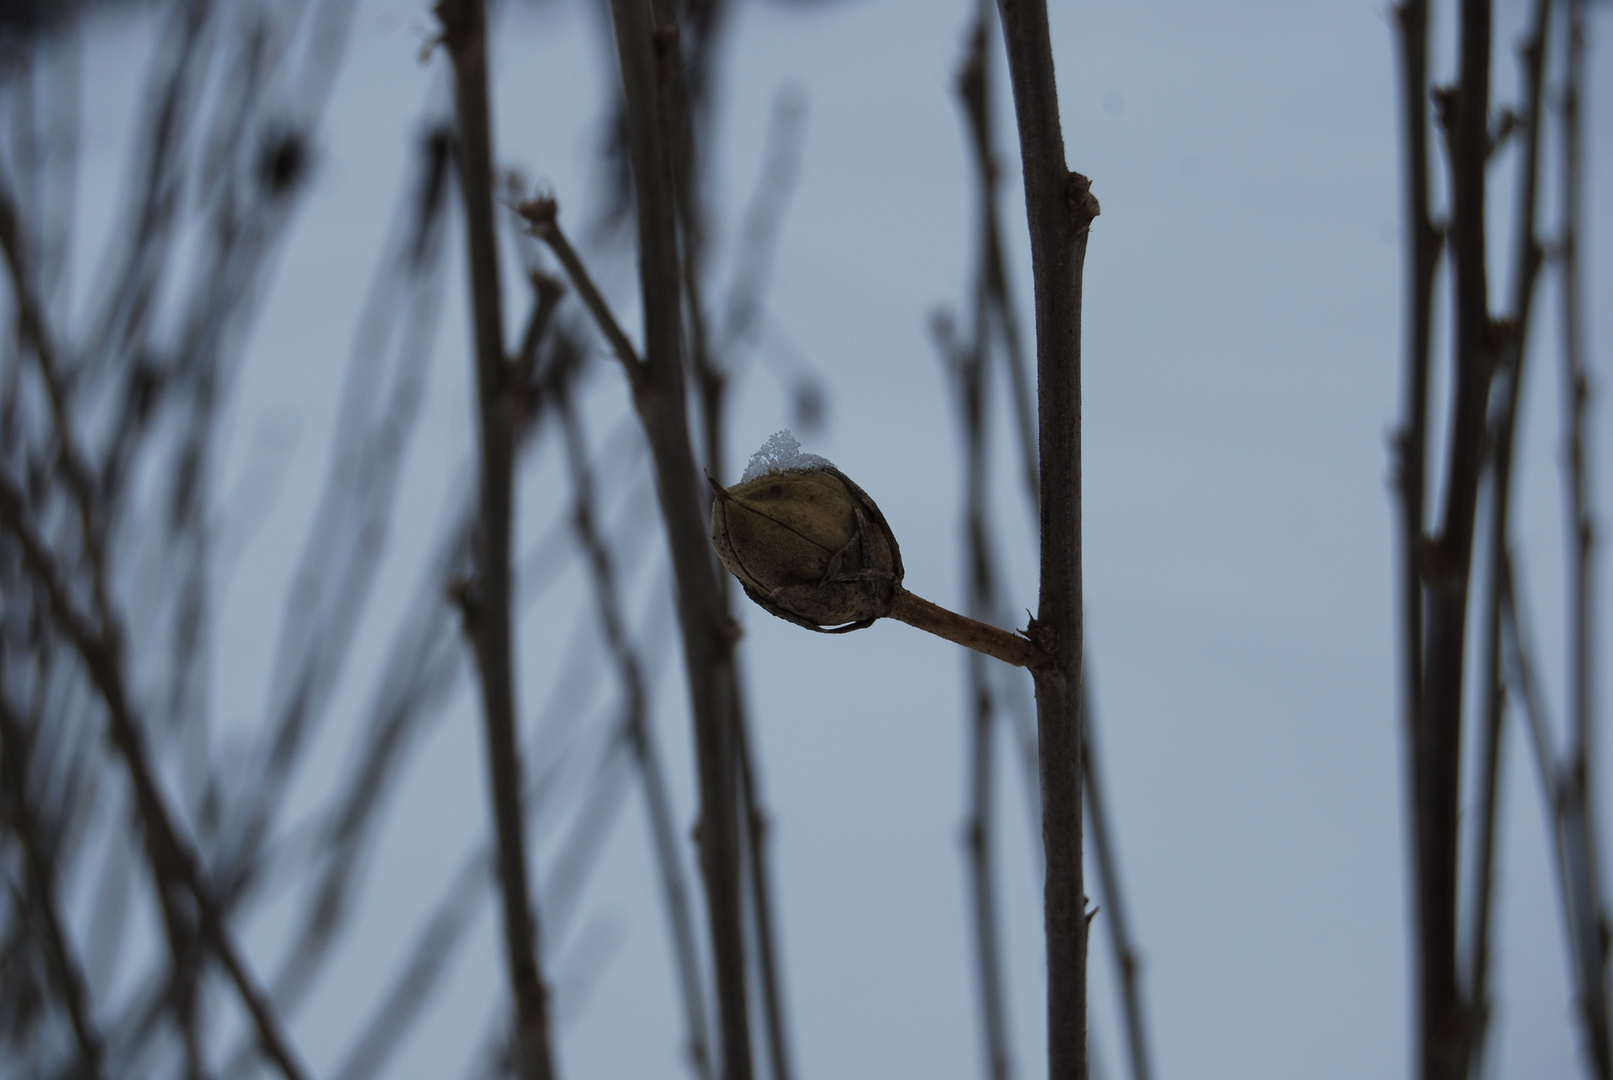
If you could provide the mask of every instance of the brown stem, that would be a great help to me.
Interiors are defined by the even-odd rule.
[[[1020,667],[1035,668],[1047,662],[1048,658],[1036,644],[1027,638],[956,613],[924,599],[904,589],[897,589],[889,616],[958,644]]]
[[[999,0],[1020,142],[1031,252],[1037,350],[1040,482],[1040,589],[1038,614],[1031,631],[1049,641],[1049,659],[1035,670],[1045,853],[1044,920],[1047,943],[1049,1077],[1053,1080],[1084,1080],[1087,1075],[1087,926],[1082,859],[1081,687],[1083,654],[1081,563],[1081,406],[1080,351],[1082,275],[1090,223],[1099,211],[1087,179],[1066,166],[1045,0]]]
[[[516,697],[513,662],[510,555],[513,520],[514,453],[518,439],[519,401],[504,345],[494,207],[485,0],[444,0],[436,7],[454,72],[459,135],[460,186],[466,213],[466,235],[480,420],[481,475],[476,587],[469,621],[480,673],[492,810],[495,826],[508,972],[516,1011],[516,1064],[521,1080],[548,1080],[556,1075],[551,1044],[548,993],[541,976],[537,914],[531,898],[521,802],[522,766],[516,735]]]

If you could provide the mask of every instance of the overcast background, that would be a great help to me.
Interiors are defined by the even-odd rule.
[[[1384,2],[1155,2],[1050,5],[1068,157],[1102,202],[1086,262],[1084,351],[1085,587],[1096,716],[1160,1078],[1408,1075],[1410,966],[1387,438],[1401,411],[1399,192],[1392,31]],[[962,305],[972,269],[974,186],[952,82],[972,1],[850,0],[829,4],[736,3],[714,74],[721,105],[711,195],[720,259],[732,242],[760,170],[769,116],[781,87],[806,107],[799,182],[786,214],[760,342],[738,381],[725,480],[790,416],[791,373],[815,371],[828,392],[825,425],[799,434],[875,497],[901,542],[911,590],[961,607],[959,458],[954,409],[927,327],[939,304]],[[816,636],[745,606],[743,658],[773,839],[785,993],[801,1077],[967,1077],[982,1068],[960,830],[966,808],[964,673],[957,648],[891,622],[845,637]],[[234,389],[219,514],[263,518],[222,576],[214,715],[249,725],[264,702],[280,602],[320,490],[349,342],[422,117],[446,114],[445,59],[421,54],[436,26],[423,2],[363,0],[318,141],[309,192]],[[343,953],[291,1028],[315,1075],[330,1076],[440,893],[487,825],[482,738],[469,681],[462,679],[451,710],[410,765]],[[565,1077],[682,1076],[679,1018],[646,831],[633,793],[573,913],[544,929]],[[600,11],[580,0],[499,6],[492,63],[497,161],[553,191],[579,240],[601,207],[600,146],[614,68]],[[455,225],[444,320],[374,603],[300,802],[315,807],[345,760],[386,644],[473,463],[463,248]],[[1569,1077],[1579,1067],[1540,797],[1515,724],[1506,767],[1495,969],[1494,1076]],[[659,672],[654,720],[685,826],[695,813],[687,714],[651,490],[621,377],[601,362],[588,380],[587,417],[608,474],[608,520],[643,553],[630,577],[631,608]],[[1526,389],[1515,522],[1543,655],[1564,655],[1555,294],[1543,294],[1533,381]],[[92,266],[117,211],[153,29],[138,11],[97,15],[84,44],[86,152],[78,266]],[[1000,826],[1015,1062],[1023,1076],[1043,1067],[1040,885],[1016,759],[1004,754]],[[495,909],[487,902],[449,981],[394,1063],[401,1077],[460,1076],[507,1001]],[[1600,391],[1613,338],[1613,152],[1609,6],[1592,7],[1585,238],[1589,364]],[[596,639],[581,562],[573,560],[519,624],[522,713],[535,725],[561,676]],[[1006,411],[995,413],[998,515],[1015,610],[1035,606],[1034,545],[1016,479]],[[551,433],[522,476],[521,538],[529,542],[569,512],[569,483]],[[1029,271],[1009,102],[1000,91],[1004,208],[1023,325],[1030,324]],[[1124,1071],[1102,913],[1092,951],[1094,1051],[1109,1077]],[[596,237],[586,248],[631,335],[638,332],[631,251]],[[1592,504],[1601,522],[1613,506],[1613,394],[1593,398]],[[1510,104],[1523,3],[1498,3],[1496,100]],[[270,906],[245,932],[265,968],[282,944],[290,903]],[[546,711],[600,728],[615,692],[604,685]],[[1454,41],[1444,4],[1434,42],[1437,78],[1448,78]],[[540,892],[560,843],[557,825],[537,830]],[[1507,231],[1496,232],[1493,295],[1506,287]],[[1513,159],[1493,170],[1499,226]],[[1601,741],[1595,769],[1610,776],[1613,741]],[[1546,692],[1562,714],[1560,663]],[[526,310],[512,273],[510,316]]]

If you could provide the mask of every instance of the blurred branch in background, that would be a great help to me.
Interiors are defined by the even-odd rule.
[[[1544,151],[1541,135],[1553,10],[1550,0],[1534,2],[1521,48],[1523,101],[1492,128],[1489,88],[1493,15],[1487,2],[1466,0],[1459,5],[1458,82],[1454,89],[1428,87],[1428,4],[1409,0],[1395,9],[1400,56],[1407,251],[1406,418],[1396,440],[1396,468],[1401,509],[1402,643],[1415,907],[1419,1076],[1429,1080],[1482,1076],[1491,1010],[1491,935],[1505,713],[1514,703],[1527,713],[1554,829],[1571,963],[1590,1074],[1607,1080],[1610,1068],[1605,919],[1589,810],[1589,778],[1581,748],[1590,726],[1589,527],[1582,470],[1584,375],[1574,331],[1578,309],[1573,262],[1578,180],[1577,37],[1580,4],[1569,3],[1561,181],[1564,185],[1563,269],[1566,501],[1570,543],[1569,689],[1575,734],[1564,765],[1556,765],[1529,654],[1518,627],[1510,522],[1516,425],[1525,378],[1533,301],[1544,249],[1536,223]],[[1443,233],[1432,221],[1426,100],[1431,95],[1448,157],[1453,357],[1443,513],[1437,534],[1430,536],[1424,497],[1431,464],[1427,433],[1435,283]],[[1482,555],[1489,560],[1482,630],[1482,695],[1474,715],[1479,744],[1471,897],[1463,904],[1458,890],[1462,836],[1460,825],[1466,613],[1473,581],[1475,521],[1486,479],[1488,519]],[[1487,278],[1486,169],[1503,144],[1517,156],[1510,299],[1504,315],[1491,314]],[[1469,932],[1465,951],[1457,947],[1464,921]]]
[[[575,498],[575,527],[587,556],[602,628],[623,691],[622,726],[640,771],[650,829],[656,855],[685,1018],[688,1057],[695,1075],[703,1080],[711,1076],[711,1057],[707,1041],[708,1022],[695,926],[683,874],[675,821],[663,769],[648,720],[649,702],[642,661],[629,636],[618,590],[616,571],[600,529],[596,507],[597,487],[579,414],[572,402],[567,375],[557,378],[555,397],[561,415]],[[568,349],[580,363],[581,347],[560,336],[555,349]]]
[[[105,1069],[112,1074],[155,1065],[151,1053],[175,1053],[192,1073],[205,1069],[207,1017],[220,1007],[203,997],[207,965],[223,968],[265,1054],[289,1077],[303,1073],[272,1003],[256,982],[227,922],[234,894],[227,874],[206,866],[221,817],[219,779],[208,766],[186,770],[176,799],[164,767],[179,746],[206,746],[207,571],[210,555],[207,491],[220,402],[302,185],[307,150],[344,37],[350,4],[331,3],[292,10],[245,4],[220,13],[204,2],[171,5],[154,63],[129,212],[114,227],[113,256],[86,318],[68,323],[68,263],[77,145],[77,26],[65,19],[5,61],[8,173],[21,184],[5,195],[0,225],[20,332],[4,359],[5,538],[3,558],[16,576],[8,585],[1,693],[18,723],[7,751],[8,800],[29,806],[27,760],[83,778],[64,804],[30,819],[57,834],[55,874],[80,869],[111,832],[115,851],[132,828],[141,835],[168,946],[166,965],[107,1027]],[[126,933],[126,863],[115,856],[96,884],[104,897],[87,954],[89,970],[103,971]],[[17,1017],[16,1046],[34,1074],[53,1074],[48,1008]],[[134,795],[134,819],[107,802],[122,799],[85,721],[104,722]],[[170,255],[187,209],[208,226],[184,274]],[[87,977],[80,1002],[47,995],[84,1019],[104,1008],[102,979]],[[168,502],[129,497],[140,462],[154,463]],[[96,697],[63,692],[63,679],[94,686]],[[163,300],[177,316],[160,330],[157,315]],[[173,648],[167,656],[149,646],[166,635]],[[178,1035],[176,1044],[152,1039],[165,1031]]]
[[[479,421],[480,472],[476,573],[462,596],[466,635],[474,644],[480,675],[506,949],[516,1021],[513,1043],[519,1080],[550,1080],[557,1075],[551,1041],[549,995],[542,976],[542,930],[529,885],[522,793],[522,765],[516,732],[517,703],[513,659],[511,551],[515,514],[514,469],[524,404],[521,371],[505,350],[496,223],[493,210],[494,178],[485,0],[444,0],[435,8],[443,28],[443,45],[453,65],[459,137],[456,156],[464,205]],[[538,342],[559,298],[558,288],[541,289],[527,341]]]
[[[1470,939],[1465,960],[1473,1025],[1471,1075],[1482,1076],[1487,1033],[1492,1009],[1489,985],[1497,823],[1506,703],[1501,627],[1506,559],[1499,554],[1510,550],[1511,485],[1516,422],[1523,381],[1535,287],[1542,258],[1536,223],[1544,72],[1551,6],[1550,0],[1536,0],[1527,34],[1518,51],[1522,65],[1524,100],[1519,112],[1510,138],[1518,149],[1518,179],[1509,322],[1511,327],[1503,344],[1490,407],[1490,473],[1487,538],[1490,574],[1483,612],[1482,694],[1479,704],[1480,752],[1476,850],[1469,923]]]

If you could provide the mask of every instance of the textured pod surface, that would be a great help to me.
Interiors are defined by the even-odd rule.
[[[888,614],[903,575],[898,545],[877,505],[855,484],[830,465],[807,469],[770,473],[728,489],[718,488],[712,511],[712,539],[722,563],[741,583],[752,600],[773,614],[815,630],[838,633],[863,627]]]

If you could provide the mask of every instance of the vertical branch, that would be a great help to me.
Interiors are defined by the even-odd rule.
[[[1067,169],[1045,4],[1042,0],[999,0],[1021,146],[1035,298],[1039,416],[1041,578],[1038,613],[1030,631],[1054,660],[1035,672],[1046,866],[1044,915],[1047,944],[1049,1077],[1059,1080],[1086,1077],[1086,977],[1087,926],[1082,863],[1082,782],[1080,693],[1083,651],[1081,571],[1081,442],[1080,343],[1082,273],[1090,224],[1099,211],[1088,179]]]
[[[956,90],[970,130],[979,180],[977,221],[979,246],[974,288],[972,339],[966,345],[953,341],[949,319],[938,315],[936,329],[941,358],[955,390],[964,443],[965,477],[963,532],[969,617],[989,621],[996,603],[987,525],[986,363],[990,345],[988,320],[995,297],[990,266],[997,255],[994,216],[995,170],[990,159],[987,29],[990,6],[983,0],[977,10],[966,53],[957,74]],[[970,650],[967,666],[970,742],[969,818],[965,827],[977,969],[979,1003],[987,1080],[1005,1080],[1012,1075],[993,853],[995,702],[985,655]]]
[[[1593,983],[1600,975],[1601,956],[1607,939],[1603,921],[1595,904],[1593,869],[1585,800],[1572,769],[1560,766],[1552,745],[1550,722],[1537,687],[1532,647],[1528,638],[1520,598],[1515,594],[1510,556],[1503,556],[1503,633],[1510,650],[1512,680],[1528,721],[1541,790],[1551,828],[1551,844],[1563,914],[1564,936],[1581,1019],[1585,1029],[1585,1051],[1594,1075],[1603,1080],[1609,1076],[1605,1047],[1610,1043],[1607,1011],[1598,1011],[1598,1002],[1605,1002],[1605,992]]]
[[[1445,501],[1439,536],[1423,553],[1423,573],[1428,595],[1423,711],[1414,756],[1417,829],[1420,1069],[1423,1080],[1453,1080],[1466,1074],[1471,1024],[1456,973],[1462,694],[1471,555],[1488,397],[1496,360],[1496,333],[1488,309],[1485,214],[1485,167],[1492,147],[1488,116],[1491,13],[1489,0],[1463,0],[1460,9],[1459,86],[1439,96],[1449,150],[1452,216],[1450,238],[1453,265],[1455,369]]]
[[[1511,301],[1491,403],[1489,535],[1490,579],[1485,599],[1480,717],[1481,736],[1476,848],[1470,941],[1467,949],[1468,997],[1472,1011],[1470,1075],[1480,1075],[1490,1013],[1489,984],[1490,937],[1503,724],[1506,708],[1502,639],[1502,603],[1509,536],[1510,493],[1515,426],[1524,380],[1530,313],[1543,251],[1535,230],[1539,170],[1541,101],[1551,0],[1535,0],[1529,34],[1520,47],[1524,93],[1519,154],[1518,204],[1514,214],[1514,261]]]
[[[504,346],[493,195],[491,132],[487,64],[485,0],[442,0],[436,7],[454,72],[459,133],[458,159],[465,210],[480,423],[481,476],[476,585],[466,614],[480,672],[508,968],[516,1010],[516,1057],[521,1080],[547,1080],[555,1075],[550,1039],[548,995],[539,973],[540,935],[529,889],[521,799],[521,764],[515,732],[516,708],[512,652],[510,548],[513,517],[513,472],[520,404]]]
[[[678,219],[688,354],[700,405],[702,450],[708,472],[721,474],[726,458],[726,420],[730,371],[719,356],[709,326],[703,297],[706,229],[701,196],[701,156],[695,136],[702,106],[709,106],[704,76],[724,10],[721,0],[681,4],[687,22],[691,49],[685,58],[683,27],[675,24],[673,0],[654,0],[655,18],[661,34],[659,53],[663,121],[673,163],[673,192]],[[773,925],[765,814],[761,805],[737,657],[731,657],[721,689],[729,708],[737,786],[738,847],[749,887],[741,890],[750,903],[768,1058],[774,1080],[788,1080],[792,1076]],[[723,619],[732,623],[732,589],[727,575],[717,575]]]
[[[1569,0],[1566,83],[1562,106],[1563,184],[1562,282],[1563,370],[1565,426],[1565,505],[1570,542],[1569,633],[1570,738],[1558,795],[1567,882],[1571,885],[1570,927],[1575,931],[1575,966],[1588,1055],[1598,1077],[1613,1077],[1613,1038],[1609,1032],[1608,925],[1602,905],[1591,790],[1593,619],[1592,615],[1594,531],[1587,503],[1589,487],[1586,472],[1586,417],[1590,391],[1583,353],[1582,305],[1578,242],[1582,224],[1582,131],[1580,108],[1584,77],[1584,0]]]
[[[1395,439],[1396,475],[1400,509],[1400,549],[1402,710],[1405,729],[1409,817],[1415,875],[1415,932],[1420,943],[1424,929],[1423,890],[1424,850],[1428,842],[1425,826],[1425,731],[1427,724],[1423,669],[1425,613],[1422,558],[1424,540],[1427,464],[1427,431],[1434,282],[1443,237],[1431,220],[1428,157],[1428,0],[1406,0],[1394,9],[1399,58],[1403,185],[1403,234],[1406,239],[1405,362],[1404,419]],[[1423,981],[1423,955],[1418,947],[1418,985]]]
[[[724,611],[707,532],[688,430],[683,366],[682,301],[672,151],[667,145],[667,115],[656,52],[658,31],[673,32],[673,27],[656,27],[647,0],[611,0],[623,84],[639,241],[639,261],[645,317],[645,361],[642,379],[635,384],[634,400],[655,459],[657,485],[677,583],[676,594],[690,687],[701,798],[700,851],[706,886],[722,1039],[722,1076],[727,1080],[748,1080],[752,1070],[744,953],[735,722],[732,697],[725,689],[732,678],[732,623]]]

